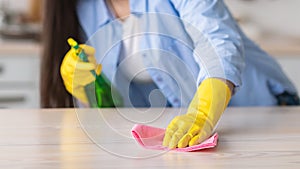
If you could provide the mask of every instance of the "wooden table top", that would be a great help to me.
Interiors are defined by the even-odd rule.
[[[224,114],[218,126],[219,142],[217,148],[196,152],[182,152],[151,150],[141,148],[131,136],[130,130],[135,123],[142,123],[159,127],[166,127],[171,118],[179,113],[184,113],[185,109],[160,109],[156,108],[146,109],[103,109],[99,110],[93,109],[52,109],[30,110],[0,110],[0,168],[15,169],[23,168],[34,169],[45,169],[52,168],[75,169],[110,168],[134,168],[139,169],[152,168],[203,168],[207,169],[260,168],[300,169],[300,107],[270,107],[268,108],[228,108]]]

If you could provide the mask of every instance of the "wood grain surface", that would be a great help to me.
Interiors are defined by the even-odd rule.
[[[161,109],[157,108],[145,109],[72,109],[0,110],[0,169],[46,169],[51,168],[74,169],[111,168],[131,168],[135,169],[156,168],[201,168],[205,169],[260,168],[296,169],[300,168],[300,107],[267,107],[265,108],[228,108],[223,115],[216,131],[220,134],[218,146],[212,149],[196,152],[183,153],[171,151],[167,152],[143,149],[137,144],[131,136],[130,129],[136,122],[159,127],[166,127],[168,123],[175,115],[185,113],[185,109]]]

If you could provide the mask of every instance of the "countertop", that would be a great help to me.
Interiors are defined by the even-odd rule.
[[[22,56],[26,56],[30,55],[35,57],[39,57],[41,52],[41,45],[37,41],[25,40],[10,40],[0,39],[0,56],[8,56],[13,55]]]
[[[278,37],[267,38],[261,39],[254,39],[255,42],[263,49],[269,53],[273,56],[278,57],[287,57],[285,56],[292,57],[299,57],[300,59],[300,39],[297,38],[293,39],[290,38],[290,39],[283,38],[278,36]]]
[[[228,108],[224,114],[216,130],[219,134],[219,141],[218,146],[212,149],[203,151],[186,153],[170,151],[148,150],[140,147],[131,136],[130,129],[136,123],[143,123],[158,127],[166,127],[167,123],[177,114],[184,113],[185,109],[162,109],[156,108],[144,109],[44,109],[26,110],[22,109],[0,110],[0,168],[8,168],[13,169],[22,168],[41,169],[60,168],[65,169],[120,168],[144,168],[197,168],[213,169],[217,168],[228,169],[254,168],[275,169],[298,169],[300,165],[300,107],[271,107],[249,108]]]

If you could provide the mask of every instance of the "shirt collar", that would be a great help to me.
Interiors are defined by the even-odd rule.
[[[96,7],[97,14],[96,18],[97,16],[98,27],[100,27],[112,20],[113,20],[113,17],[111,13],[107,7],[106,8],[106,4],[105,0],[97,0]],[[133,14],[138,14],[146,12],[146,0],[129,0],[130,9],[130,13]]]
[[[112,16],[109,10],[106,6],[105,0],[97,0],[95,5],[96,7],[96,16],[94,17],[98,18],[95,20],[97,20],[97,24],[99,27],[103,25],[108,22],[108,21],[112,19]]]

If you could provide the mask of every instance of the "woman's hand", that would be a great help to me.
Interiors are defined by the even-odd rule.
[[[163,142],[163,146],[166,146],[170,148],[181,148],[195,145],[200,143],[206,139],[211,135],[214,128],[217,123],[223,112],[226,108],[231,97],[231,92],[233,88],[233,84],[229,81],[228,83],[224,80],[214,78],[210,78],[203,81],[199,87],[194,97],[189,106],[188,110],[186,114],[175,117],[167,127]]]
[[[94,56],[95,52],[95,48],[85,45],[79,45],[88,57],[89,62],[85,62],[81,61],[79,57],[77,56],[76,52],[73,48],[69,50],[69,51],[65,56],[61,65],[60,71],[65,87],[69,93],[71,93],[74,97],[78,99],[83,103],[88,103],[88,101],[84,88],[86,85],[91,83],[95,81],[95,78],[90,71],[95,70],[96,74],[100,76],[101,70],[101,65],[96,63],[96,60]]]

